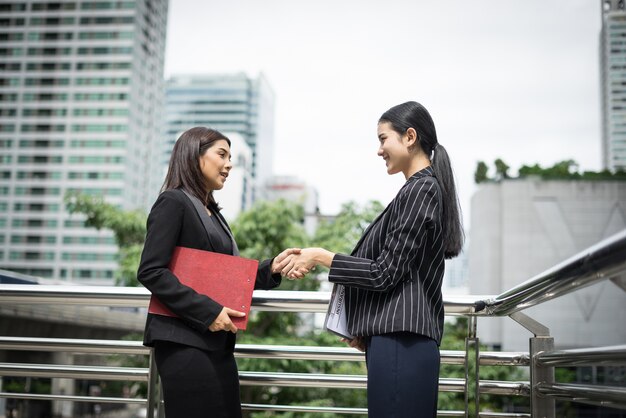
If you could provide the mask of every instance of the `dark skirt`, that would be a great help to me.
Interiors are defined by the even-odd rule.
[[[238,371],[232,350],[205,351],[197,348],[166,341],[156,341],[154,348],[155,359],[163,390],[165,414],[167,418],[241,418],[241,411]]]
[[[437,411],[438,383],[440,362],[439,347],[433,339],[418,334],[406,332],[399,332],[368,337],[366,356],[368,373],[367,392],[369,418],[407,418],[436,417]]]

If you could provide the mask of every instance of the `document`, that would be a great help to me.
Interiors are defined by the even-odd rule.
[[[245,330],[247,325],[258,266],[258,261],[230,255],[182,247],[176,247],[170,263],[169,268],[182,283],[192,288],[197,292],[207,296],[224,306],[246,313],[245,317],[231,317],[232,322],[240,329]],[[174,317],[178,317],[160,302],[153,294],[149,306],[149,313]]]
[[[345,288],[343,285],[335,284],[332,291],[325,323],[325,328],[330,331],[340,336],[350,340],[355,337],[349,333],[347,327],[347,317],[345,303]]]

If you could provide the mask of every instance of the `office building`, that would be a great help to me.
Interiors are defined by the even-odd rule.
[[[539,274],[596,243],[626,228],[626,181],[615,181],[512,179],[494,183],[483,183],[472,198],[469,256],[470,293],[476,295],[497,295]],[[626,322],[626,289],[622,281],[608,280],[522,311],[548,327],[559,348],[589,347],[590,342],[596,346],[622,344],[626,339],[626,328],[614,325]],[[506,351],[527,351],[530,333],[508,317],[479,319],[478,325],[481,342],[501,348]]]
[[[75,192],[99,197],[124,209],[147,209],[155,199],[160,181],[160,146],[163,97],[163,69],[168,0],[60,0],[54,1],[14,0],[0,2],[0,218],[0,268],[41,277],[111,283],[117,264],[117,250],[112,233],[84,227],[83,216],[67,214],[63,203],[65,194]]]
[[[201,75],[180,75],[169,78],[166,82],[166,95],[165,144],[162,164],[166,166],[174,143],[181,133],[194,126],[206,126],[224,132],[232,132],[240,134],[252,150],[252,174],[256,185],[260,185],[272,175],[273,165],[274,117],[274,96],[270,86],[265,77],[261,74],[256,78],[250,78],[241,72],[233,74]]]
[[[276,176],[267,179],[263,186],[262,190],[264,198],[270,201],[284,200],[296,203],[302,205],[304,212],[304,225],[305,230],[310,236],[314,235],[316,229],[319,221],[322,217],[319,211],[319,198],[317,190],[303,181],[294,176]]]
[[[600,38],[600,58],[602,122],[602,148],[603,168],[613,170],[626,170],[626,13],[624,0],[604,0],[600,3],[602,7],[602,28]]]

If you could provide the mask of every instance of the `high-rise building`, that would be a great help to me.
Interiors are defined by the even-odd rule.
[[[600,47],[602,110],[602,149],[603,167],[611,170],[626,169],[626,10],[625,0],[602,0],[602,28],[600,38]]]
[[[469,292],[474,295],[497,295],[537,275],[606,238],[626,228],[626,181],[512,179],[494,183],[484,183],[472,197],[469,257]],[[596,346],[620,344],[626,340],[626,328],[614,325],[626,322],[626,289],[622,281],[608,280],[527,309],[523,312],[548,327],[559,348],[587,347],[591,341]],[[506,351],[527,351],[530,334],[509,317],[478,319],[478,330],[481,342],[501,348]]]
[[[251,148],[253,157],[252,172],[256,184],[260,185],[273,174],[274,96],[267,79],[261,74],[256,78],[250,78],[242,73],[233,74],[173,76],[166,81],[166,106],[165,147],[162,162],[166,166],[175,141],[182,132],[194,126],[206,126],[224,132],[235,132],[240,134]]]
[[[160,177],[160,146],[163,97],[163,70],[168,0],[13,0],[0,2],[0,210],[0,268],[43,277],[110,282],[117,266],[117,248],[111,233],[84,228],[83,216],[67,214],[63,196],[73,192],[102,197],[108,202],[125,209],[149,207],[157,194]]]

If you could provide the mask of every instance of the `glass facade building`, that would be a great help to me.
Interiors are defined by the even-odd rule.
[[[612,170],[626,170],[626,10],[625,0],[602,0],[602,27],[600,39],[600,46],[602,109],[602,149],[603,167]]]
[[[260,185],[272,175],[274,127],[274,95],[266,78],[261,74],[256,78],[250,78],[242,73],[233,74],[173,76],[166,81],[166,109],[164,151],[162,162],[163,166],[167,167],[171,151],[178,136],[187,129],[196,126],[206,126],[220,131],[224,133],[233,132],[240,134],[252,150],[252,175],[256,185]]]
[[[163,70],[168,0],[61,0],[53,1],[16,0],[0,2],[0,268],[37,276],[111,284],[117,265],[117,249],[112,233],[84,227],[84,216],[67,214],[63,197],[72,192],[101,197],[106,201],[125,209],[147,209],[154,200],[159,186],[159,157],[164,84]]]

